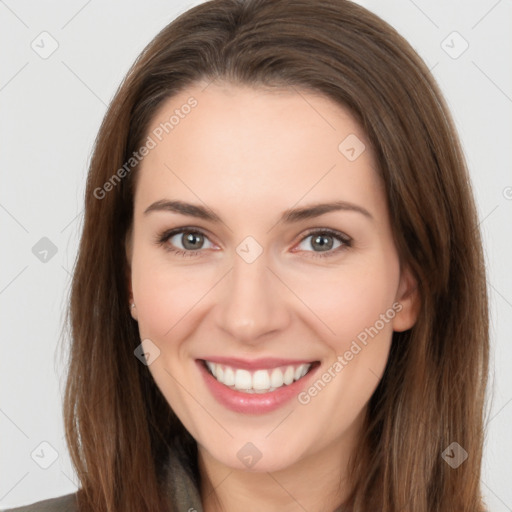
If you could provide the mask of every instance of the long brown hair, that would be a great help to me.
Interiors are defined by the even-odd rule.
[[[82,487],[79,493],[81,511],[102,512],[151,512],[165,509],[161,486],[162,463],[168,450],[176,450],[197,482],[196,445],[159,391],[148,370],[133,354],[140,341],[137,324],[129,315],[125,235],[131,226],[136,166],[112,182],[112,177],[143,143],[152,117],[162,102],[200,80],[220,80],[257,87],[285,87],[318,92],[350,110],[365,131],[375,153],[387,196],[395,242],[402,263],[411,269],[417,281],[422,304],[414,328],[394,335],[385,374],[369,403],[367,421],[351,463],[352,491],[347,504],[354,512],[383,511],[446,512],[483,510],[480,487],[484,408],[488,361],[488,312],[483,255],[474,202],[464,157],[448,108],[428,68],[409,45],[392,27],[362,7],[344,0],[215,0],[193,7],[164,28],[139,56],[112,100],[98,134],[87,180],[84,226],[72,283],[69,317],[72,342],[64,405],[65,426],[68,445]],[[469,457],[455,470],[441,456],[454,441],[466,451]]]

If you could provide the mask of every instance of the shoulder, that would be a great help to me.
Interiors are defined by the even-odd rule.
[[[10,509],[2,509],[0,512],[77,512],[78,510],[76,497],[76,493],[66,495],[41,501],[32,504]]]

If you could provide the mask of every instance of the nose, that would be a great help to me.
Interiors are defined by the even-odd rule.
[[[257,344],[270,335],[275,335],[286,328],[290,321],[291,315],[289,302],[291,294],[268,266],[269,262],[264,251],[255,261],[249,263],[237,254],[234,255],[232,271],[224,278],[216,316],[217,327],[223,330],[240,343],[249,344]]]

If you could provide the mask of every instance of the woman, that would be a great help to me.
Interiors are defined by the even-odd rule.
[[[113,99],[99,132],[87,182],[84,226],[73,282],[70,312],[72,347],[64,407],[67,441],[82,488],[75,494],[32,505],[23,510],[137,511],[174,510],[221,511],[260,510],[453,512],[483,510],[479,481],[483,439],[482,419],[488,360],[488,329],[485,273],[476,213],[463,154],[448,109],[428,69],[406,41],[377,16],[346,0],[214,0],[188,10],[158,34],[137,60]]]

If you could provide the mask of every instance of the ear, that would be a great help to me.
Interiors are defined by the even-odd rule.
[[[396,308],[397,312],[393,320],[393,330],[398,332],[407,330],[413,327],[417,319],[420,308],[420,298],[417,283],[409,268],[402,268],[397,294],[394,301],[400,306]]]
[[[133,244],[132,235],[132,227],[130,227],[126,234],[125,241],[125,254],[126,258],[125,271],[126,287],[128,291],[129,302],[128,306],[130,310],[131,315],[134,320],[138,320],[136,304],[133,296],[131,263],[132,259]]]

